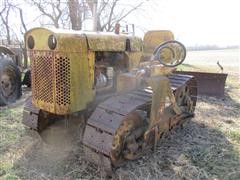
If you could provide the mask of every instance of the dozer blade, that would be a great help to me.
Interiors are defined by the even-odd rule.
[[[203,72],[185,71],[176,71],[173,73],[177,73],[186,75],[190,75],[194,76],[197,82],[198,95],[213,96],[213,97],[222,98],[224,97],[225,83],[226,79],[228,74],[222,73],[213,73]]]

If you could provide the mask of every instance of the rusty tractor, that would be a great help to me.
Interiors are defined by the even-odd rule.
[[[32,98],[26,103],[23,116],[23,123],[29,127],[39,132],[43,130],[53,121],[63,116],[70,115],[76,112],[81,112],[85,118],[85,130],[83,136],[83,141],[85,156],[87,160],[102,167],[106,172],[111,173],[113,169],[118,167],[130,160],[134,160],[156,149],[157,142],[170,131],[181,124],[194,115],[197,98],[197,85],[193,76],[172,73],[175,67],[184,61],[186,54],[186,48],[179,42],[174,40],[173,34],[169,31],[150,31],[146,33],[143,41],[139,38],[121,34],[80,32],[41,28],[34,28],[26,33],[25,38],[31,61],[32,85]]]

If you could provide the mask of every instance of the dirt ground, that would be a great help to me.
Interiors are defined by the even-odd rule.
[[[156,152],[149,154],[138,160],[130,162],[124,166],[116,170],[115,179],[203,179],[240,179],[240,85],[240,81],[239,68],[225,68],[225,72],[229,73],[225,91],[226,95],[224,99],[220,99],[205,97],[199,97],[194,118],[185,124],[183,128],[178,128],[166,138],[159,142]],[[32,93],[25,89],[23,97],[13,105],[0,108],[0,179],[101,179],[105,179],[100,168],[85,161],[81,141],[81,119],[73,118],[66,123],[64,119],[59,121],[50,127],[40,135],[28,129],[21,124],[23,105],[24,100]],[[216,72],[215,67],[191,66],[186,65],[179,68]]]

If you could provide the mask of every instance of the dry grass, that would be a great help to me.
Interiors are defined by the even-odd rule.
[[[240,179],[240,98],[239,73],[237,68],[226,68],[225,72],[229,73],[226,89],[226,96],[225,100],[205,97],[199,97],[195,117],[185,124],[183,128],[178,128],[169,136],[160,142],[156,152],[148,155],[136,161],[129,162],[124,166],[116,170],[116,178],[119,179],[216,179]],[[85,161],[81,143],[78,129],[69,141],[68,148],[53,143],[49,140],[42,141],[38,136],[26,131],[21,122],[22,105],[10,108],[4,108],[0,109],[1,116],[0,133],[1,137],[0,148],[1,159],[0,170],[0,179],[77,179],[104,179],[105,177],[101,172],[100,168]],[[216,72],[216,67],[192,66],[186,65],[179,68],[206,71],[211,71]],[[41,143],[34,143],[35,148],[29,148],[27,153],[23,150],[19,152],[19,149],[23,149],[27,144],[31,144],[36,139]],[[68,129],[60,131],[69,134]]]

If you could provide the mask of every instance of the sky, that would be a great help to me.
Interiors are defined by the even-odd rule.
[[[188,46],[205,45],[229,46],[236,45],[240,45],[240,25],[239,21],[240,15],[240,0],[146,0],[140,9],[129,15],[125,20],[126,21],[131,24],[135,24],[136,30],[136,35],[143,37],[144,33],[148,30],[171,30],[174,34],[176,39]],[[28,7],[22,7],[28,10],[25,16],[28,20],[28,26],[39,26],[33,21],[38,15],[35,9]],[[126,5],[135,5],[139,3],[139,0],[122,0],[118,2],[120,8],[126,7]],[[19,20],[13,20],[15,24],[20,23]]]
[[[145,4],[143,10],[135,13],[128,18],[129,22],[134,22],[137,27],[139,27],[137,33],[142,36],[144,32],[141,30],[161,29],[165,29],[170,30],[175,34],[175,38],[179,40],[188,46],[201,45],[214,45],[223,46],[240,45],[240,1],[238,0],[148,0]]]

